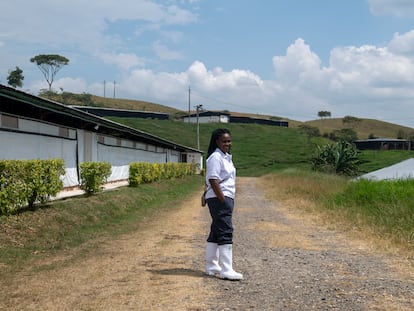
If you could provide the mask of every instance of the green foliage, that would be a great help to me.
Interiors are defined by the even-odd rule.
[[[359,162],[357,149],[353,145],[345,141],[341,141],[336,143],[323,146],[316,146],[316,150],[311,160],[312,162],[312,168],[319,171],[331,173],[335,173],[340,175],[353,176],[357,175]]]
[[[96,105],[92,99],[92,95],[87,93],[80,94],[76,94],[68,92],[64,92],[60,95],[62,103],[67,104],[71,104],[71,105],[75,104],[89,106],[96,106]]]
[[[374,228],[380,234],[393,237],[394,241],[412,244],[414,241],[414,193],[412,190],[414,187],[414,180],[410,179],[387,181],[373,181],[363,179],[349,183],[342,193],[336,195],[332,201],[331,208],[340,209],[344,211],[349,219],[361,219],[362,222]]]
[[[349,124],[350,126],[354,126],[357,122],[358,123],[362,121],[362,119],[356,117],[350,116],[345,116],[342,120],[342,121],[344,125]]]
[[[65,174],[64,165],[64,161],[61,159],[54,159],[50,160],[35,160],[27,161],[25,177],[27,178],[26,183],[28,186],[29,196],[28,200],[29,208],[32,208],[34,203],[37,201],[44,203],[48,201],[51,196],[55,196],[63,187],[63,183],[60,177]]]
[[[9,85],[15,88],[18,87],[22,87],[23,85],[24,76],[23,75],[23,70],[16,66],[15,70],[10,71],[8,76],[7,79]]]
[[[61,68],[69,63],[69,60],[65,57],[60,55],[54,54],[40,54],[30,59],[31,62],[36,64],[44,76],[49,86],[49,91],[51,91],[51,87],[54,80],[54,78],[57,73]]]
[[[195,164],[187,163],[157,163],[138,162],[134,163],[130,163],[129,185],[134,187],[144,183],[151,183],[160,180],[164,179],[180,178],[186,176],[195,174]]]
[[[372,233],[381,240],[387,240],[408,250],[414,251],[414,191],[414,179],[409,179],[388,181],[352,180],[344,176],[335,175],[299,170],[287,170],[265,176],[266,187],[270,197],[278,202],[295,198],[312,201],[314,205],[306,203],[299,208],[307,209],[311,212],[317,212],[323,214],[322,218],[327,220],[328,225],[339,223],[347,228],[363,233],[367,232]]]
[[[312,143],[307,135],[293,128],[288,128],[255,124],[243,124],[201,123],[200,126],[200,145],[202,150],[207,150],[212,131],[219,127],[224,127],[229,129],[232,134],[232,148],[233,160],[236,167],[238,176],[258,176],[287,167],[305,167],[310,168],[310,156],[312,152]],[[141,119],[112,117],[110,119],[115,121],[169,140],[191,147],[196,148],[197,143],[196,134],[196,124],[192,123],[167,120]]]
[[[27,204],[31,210],[36,202],[44,203],[49,200],[51,196],[55,196],[63,187],[63,183],[60,178],[65,172],[63,159],[50,159],[48,160],[6,160],[0,161],[0,214],[10,214],[23,209]]]
[[[111,174],[111,163],[107,162],[84,162],[80,164],[80,188],[88,194],[93,194],[99,192],[103,189],[103,186],[107,179]]]
[[[191,196],[195,191],[199,191],[202,183],[202,177],[195,175],[182,178],[179,183],[174,179],[161,181],[149,184],[144,184],[139,187],[120,187],[112,191],[104,192],[97,196],[80,196],[65,200],[52,201],[46,209],[40,209],[35,213],[26,213],[0,218],[0,228],[7,228],[7,230],[0,230],[0,243],[1,247],[0,256],[0,279],[7,272],[22,268],[31,260],[49,256],[55,252],[63,249],[70,250],[75,257],[80,258],[89,252],[93,252],[98,244],[92,240],[107,237],[112,237],[129,232],[135,232],[142,224],[142,219],[157,213],[157,217],[180,205],[184,198]],[[65,264],[60,260],[58,264]],[[44,265],[49,267],[48,262]],[[88,241],[92,243],[84,243]]]
[[[409,151],[403,150],[364,150],[359,152],[360,165],[359,168],[360,173],[366,173],[383,168],[413,157],[413,153]]]
[[[320,133],[319,128],[315,127],[306,124],[302,124],[298,126],[299,130],[300,131],[306,134],[311,137],[316,137],[320,136]]]
[[[327,111],[319,111],[318,113],[318,117],[322,118],[325,117],[331,117],[331,112]]]
[[[346,141],[351,143],[352,142],[358,139],[356,132],[352,129],[346,128],[348,129],[335,130],[328,134],[328,138],[334,141]]]

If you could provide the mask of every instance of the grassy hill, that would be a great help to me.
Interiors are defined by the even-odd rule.
[[[367,139],[370,135],[380,138],[397,138],[399,131],[402,131],[407,134],[414,132],[414,129],[412,128],[390,123],[377,120],[369,119],[358,119],[360,120],[351,124],[347,124],[343,122],[343,118],[325,118],[327,119],[322,119],[304,122],[304,124],[319,128],[321,134],[328,133],[332,132],[334,130],[338,130],[346,128],[352,128],[357,134],[359,139]]]
[[[351,128],[356,132],[359,139],[366,139],[371,136],[382,138],[397,138],[400,131],[408,135],[414,133],[414,129],[412,128],[386,122],[370,119],[357,119],[358,121],[351,123],[344,123],[342,118],[327,118],[303,122],[287,119],[282,117],[278,117],[261,114],[252,114],[236,112],[228,112],[235,116],[243,116],[255,118],[274,119],[272,120],[281,119],[289,121],[289,128],[296,128],[303,124],[318,128],[321,134],[330,133],[335,130],[340,130],[346,128]],[[145,101],[135,100],[106,98],[89,94],[76,94],[65,92],[60,94],[47,92],[40,95],[67,105],[85,105],[99,107],[113,108],[146,111],[167,113],[174,117],[186,115],[189,112],[180,110],[167,106]],[[168,137],[168,130],[160,136],[163,137]],[[151,128],[147,131],[151,133]],[[192,142],[189,146],[192,146],[194,142]]]
[[[322,135],[339,129],[351,128],[356,132],[359,139],[365,139],[371,136],[387,138],[397,138],[397,134],[402,131],[407,134],[413,133],[414,129],[390,123],[369,119],[361,119],[355,118],[356,122],[344,123],[342,118],[327,118],[304,122],[289,120],[289,128],[283,128],[250,124],[200,124],[200,150],[207,150],[211,131],[220,126],[228,127],[233,133],[235,161],[238,168],[238,173],[242,176],[257,176],[288,167],[310,167],[309,160],[312,154],[314,143],[326,143],[323,138],[313,138],[312,141],[304,134],[296,129],[303,124],[318,128]],[[143,101],[105,98],[88,94],[74,94],[65,92],[61,94],[44,94],[49,98],[70,105],[82,105],[168,113],[174,117],[168,120],[109,118],[113,120],[166,139],[191,147],[197,148],[196,125],[172,120],[176,117],[188,113],[166,106]],[[360,154],[363,162],[360,168],[362,173],[378,169],[398,162],[411,157],[411,152],[375,152],[365,151]],[[284,118],[257,114],[250,114],[234,112],[229,112],[234,116],[246,116],[254,118],[279,119]]]
[[[309,166],[309,161],[312,151],[312,145],[306,134],[299,132],[295,129],[253,124],[215,124],[209,123],[199,125],[200,138],[200,149],[206,151],[209,143],[211,132],[218,127],[226,127],[232,132],[234,161],[237,166],[239,175],[244,176],[258,176],[265,173],[288,167]],[[169,120],[142,119],[130,118],[110,118],[110,119],[123,124],[190,147],[197,148],[197,131],[196,124]]]

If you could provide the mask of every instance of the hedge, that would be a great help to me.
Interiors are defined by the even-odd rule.
[[[44,203],[49,200],[51,196],[55,196],[63,187],[63,183],[60,178],[65,172],[63,159],[50,159],[46,160],[0,160],[0,214],[8,214],[16,212],[28,206],[31,210],[36,202]]]
[[[195,174],[196,169],[196,165],[191,163],[153,163],[139,162],[130,163],[129,182],[129,186],[137,186],[144,183],[150,183],[158,180],[165,179],[179,178],[184,176],[189,175]]]

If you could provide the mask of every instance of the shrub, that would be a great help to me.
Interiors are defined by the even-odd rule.
[[[64,161],[61,159],[50,159],[48,160],[6,160],[0,161],[0,214],[8,214],[13,213],[21,209],[27,205],[32,209],[35,202],[45,203],[49,200],[51,196],[55,196],[63,187],[63,183],[60,177],[65,173],[64,166]]]
[[[166,163],[154,163],[137,162],[133,163],[130,163],[129,184],[131,186],[137,186],[144,183],[150,183],[158,180],[165,179],[179,178],[184,176],[189,175],[195,174],[196,169],[196,165],[191,163],[176,163],[172,162]]]
[[[80,188],[86,192],[87,194],[91,194],[96,193],[102,191],[104,183],[106,182],[111,173],[111,164],[108,162],[84,162],[80,164],[81,173],[80,174],[81,181],[80,184]]]
[[[312,164],[312,168],[315,170],[349,176],[354,176],[358,174],[358,167],[360,163],[358,157],[358,153],[356,149],[353,145],[345,141],[341,141],[336,143],[323,146],[316,146],[317,149],[311,159]]]

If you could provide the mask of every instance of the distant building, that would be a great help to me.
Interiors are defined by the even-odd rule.
[[[229,123],[230,115],[230,113],[225,112],[205,111],[204,112],[200,112],[198,116],[198,122],[201,123]],[[197,114],[192,114],[189,116],[183,117],[183,121],[185,122],[196,123],[197,121]]]
[[[155,112],[144,111],[132,110],[123,109],[105,108],[101,107],[81,106],[69,106],[83,111],[88,112],[101,117],[109,117],[109,116],[113,117],[134,118],[147,118],[165,120],[169,120],[169,114],[165,113]]]
[[[79,185],[80,180],[79,163],[91,161],[108,162],[112,164],[112,172],[108,180],[110,182],[128,180],[129,174],[129,163],[134,162],[165,163],[170,162],[180,162],[195,163],[199,169],[203,169],[203,152],[115,122],[84,111],[26,93],[0,84],[0,145],[0,160],[18,160],[59,158],[65,160],[65,174],[62,178],[65,187],[74,187]]]
[[[356,140],[354,143],[357,149],[362,150],[409,150],[410,146],[409,141],[408,141],[404,139],[382,138],[375,138],[377,139]]]
[[[260,118],[242,117],[234,116],[230,116],[230,123],[240,123],[255,124],[268,125],[273,126],[288,127],[288,121],[278,120],[273,120]]]
[[[255,124],[268,125],[273,126],[288,127],[288,121],[278,120],[272,120],[268,119],[247,117],[239,116],[232,116],[231,113],[224,112],[210,111],[205,111],[198,114],[198,123],[236,123]],[[197,114],[192,114],[189,116],[183,117],[184,122],[197,123]]]

